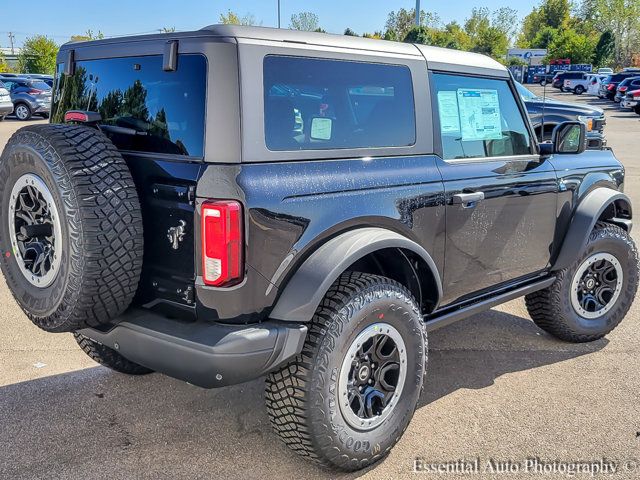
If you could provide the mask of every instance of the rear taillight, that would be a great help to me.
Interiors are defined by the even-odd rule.
[[[43,93],[43,90],[35,89],[31,89],[26,92],[30,95],[39,95]]]
[[[242,209],[240,203],[233,201],[211,201],[203,204],[201,216],[202,220],[201,234],[202,238],[203,280],[206,285],[217,286],[227,286],[239,283],[243,276],[243,246]]]
[[[621,92],[623,92],[627,91],[628,87],[620,87],[617,89]]]
[[[616,88],[614,84],[609,84],[607,87],[608,90],[611,91],[615,89]]]

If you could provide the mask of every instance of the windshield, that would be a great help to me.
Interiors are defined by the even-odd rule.
[[[538,98],[540,98],[532,92],[530,91],[521,84],[518,82],[516,82],[516,86],[518,93],[522,99],[522,100],[526,101],[527,100],[534,100]]]

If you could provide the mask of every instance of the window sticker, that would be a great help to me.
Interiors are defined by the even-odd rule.
[[[332,133],[332,120],[328,118],[316,117],[312,119],[311,128],[311,138],[319,140],[330,140]]]
[[[494,140],[502,138],[501,117],[497,90],[485,89],[457,89],[457,97],[460,115],[460,119],[463,141],[475,141]]]
[[[456,133],[460,132],[460,113],[459,113],[457,96],[455,91],[439,91],[437,95],[438,99],[441,132],[444,134],[451,133]]]

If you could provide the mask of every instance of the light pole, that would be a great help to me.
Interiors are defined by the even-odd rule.
[[[277,0],[277,4],[278,22],[278,29],[282,28],[281,27],[281,15],[280,0]]]
[[[420,18],[420,0],[416,0],[415,17],[415,22],[418,27],[421,25]]]

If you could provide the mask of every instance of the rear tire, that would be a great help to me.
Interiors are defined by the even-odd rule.
[[[124,374],[133,375],[144,375],[154,371],[145,367],[130,361],[121,355],[116,351],[110,348],[95,342],[79,333],[74,333],[74,338],[82,350],[91,358],[98,363],[113,370]]]
[[[51,332],[73,331],[106,323],[118,316],[129,306],[137,289],[142,267],[143,243],[142,217],[136,189],[126,163],[114,145],[99,131],[84,126],[41,124],[22,128],[11,137],[0,159],[0,266],[9,287],[19,305],[36,326]]]
[[[602,338],[616,327],[626,315],[634,299],[638,286],[638,251],[629,234],[618,226],[599,222],[590,235],[584,253],[569,267],[558,272],[556,281],[549,288],[527,295],[525,299],[527,308],[532,319],[540,328],[565,341],[575,343],[589,342]]]
[[[585,89],[581,85],[577,85],[574,91],[574,93],[577,95],[582,95],[584,93]]]
[[[416,302],[405,287],[388,278],[351,271],[342,275],[332,286],[319,306],[309,326],[309,332],[301,354],[282,368],[270,374],[266,384],[266,404],[273,429],[288,446],[302,456],[322,465],[345,470],[358,470],[382,459],[398,441],[412,418],[423,386],[427,356],[427,337],[424,323]],[[395,386],[387,390],[393,381]]]
[[[5,116],[0,116],[0,122],[4,121],[5,120]]]

